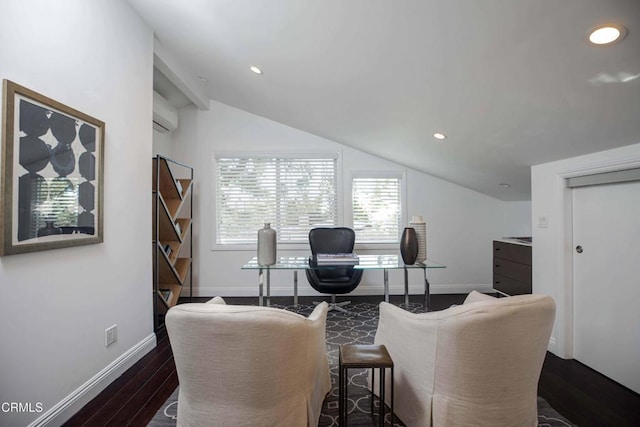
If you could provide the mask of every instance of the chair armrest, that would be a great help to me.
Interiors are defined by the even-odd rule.
[[[380,313],[378,326],[374,342],[385,345],[394,363],[396,393],[395,402],[396,407],[407,425],[429,425],[427,420],[431,420],[431,402],[434,389],[436,358],[436,349],[439,325],[442,314],[451,310],[418,314],[408,312],[398,307],[382,302],[379,307]]]
[[[475,302],[484,301],[496,300],[496,298],[489,295],[483,294],[477,291],[474,290],[469,293],[464,302],[463,305]]]
[[[329,365],[326,344],[326,319],[328,311],[328,304],[325,302],[319,303],[308,317],[309,330],[306,361],[306,386],[309,391],[311,402],[319,402],[319,405],[309,406],[309,421],[309,425],[316,424],[320,416],[321,408],[326,395],[331,389],[331,383]]]
[[[328,306],[327,302],[323,301],[315,307],[315,308],[312,312],[308,317],[309,320],[314,321],[320,319],[324,316],[325,318],[328,311]]]

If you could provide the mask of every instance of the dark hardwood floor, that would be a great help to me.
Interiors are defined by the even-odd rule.
[[[548,401],[559,413],[580,426],[640,426],[640,395],[622,386],[574,360],[564,360],[547,352],[538,388],[539,395]],[[71,418],[65,426],[145,426],[178,385],[177,375],[167,334],[164,330],[157,334],[158,345]],[[440,310],[463,301],[466,295],[454,294],[449,295],[437,294],[431,297],[432,310]],[[224,298],[230,304],[257,304],[257,298]],[[380,297],[350,297],[352,301],[380,302]],[[271,303],[291,304],[291,298],[273,297]],[[311,298],[300,297],[300,303],[309,303]],[[401,303],[401,297],[392,297],[392,303]],[[194,302],[204,302],[209,298],[194,298]],[[420,296],[411,296],[418,301]]]
[[[538,388],[538,394],[546,400],[560,413],[573,422],[581,426],[597,426],[636,427],[640,426],[640,395],[597,372],[575,360],[565,360],[547,352]]]

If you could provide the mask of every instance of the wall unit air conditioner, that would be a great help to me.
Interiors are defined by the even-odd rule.
[[[178,126],[178,114],[176,109],[164,98],[161,95],[154,91],[153,96],[153,126],[154,130],[163,133],[174,131]]]

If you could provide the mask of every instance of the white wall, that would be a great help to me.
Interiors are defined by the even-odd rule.
[[[511,232],[507,236],[516,237],[522,237],[531,236],[532,231],[531,210],[532,206],[530,201],[516,201],[512,202],[503,202],[503,229]]]
[[[173,136],[171,132],[160,132],[153,130],[153,143],[152,148],[153,156],[160,155],[170,158],[172,158],[173,150],[173,144],[172,142]]]
[[[2,2],[0,23],[0,77],[11,80],[106,122],[104,217],[104,244],[0,257],[0,344],[0,403],[11,402],[42,404],[42,412],[20,413],[0,412],[0,425],[26,425],[35,420],[60,424],[156,344],[152,324],[151,287],[151,139],[153,35],[126,2],[109,0],[51,2],[47,0],[7,0]],[[106,349],[104,343],[105,328],[118,324],[118,341]]]
[[[180,110],[180,127],[174,134],[174,159],[195,166],[194,224],[196,255],[194,262],[195,294],[204,296],[221,295],[257,295],[257,273],[253,271],[242,271],[241,266],[255,254],[255,249],[243,250],[227,250],[215,246],[212,239],[215,219],[213,194],[213,151],[242,152],[340,152],[342,167],[342,207],[348,207],[349,187],[348,172],[358,170],[405,171],[407,180],[407,220],[413,215],[423,215],[427,223],[428,257],[447,265],[447,270],[431,270],[430,279],[434,292],[467,292],[471,289],[491,290],[492,276],[492,239],[510,235],[529,235],[531,220],[527,202],[504,202],[425,174],[246,112],[212,101],[209,111],[199,111],[191,106]],[[363,282],[354,293],[382,295],[383,272],[367,272]],[[274,272],[272,276],[272,295],[292,295],[292,272]],[[421,273],[412,270],[410,278],[411,292],[420,293],[423,285]],[[390,284],[395,293],[402,293],[402,276],[399,271],[390,273]],[[374,248],[355,248],[360,253],[375,252],[398,253],[399,249],[394,245]],[[299,281],[301,294],[316,295],[302,274]],[[279,254],[308,255],[308,247],[286,252],[281,244],[278,249]],[[347,209],[342,209],[340,218],[345,218]]]
[[[573,357],[572,259],[573,255],[572,230],[571,192],[565,185],[566,178],[640,166],[640,143],[624,147],[539,165],[532,167],[532,199],[533,237],[533,292],[552,295],[557,305],[556,318],[550,344],[549,350],[561,357],[568,358]],[[538,219],[541,215],[548,217],[548,228],[538,228]],[[612,268],[612,266],[602,266],[602,268]]]

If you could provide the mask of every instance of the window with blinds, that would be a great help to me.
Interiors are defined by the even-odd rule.
[[[337,226],[337,157],[304,158],[300,157],[262,157],[222,156],[216,158],[216,226],[216,243],[224,245],[255,244],[257,240],[257,230],[268,223],[277,231],[278,243],[308,243],[308,233],[311,228],[322,226]]]
[[[61,177],[57,177],[47,180],[42,178],[33,181],[29,189],[33,195],[33,203],[31,209],[31,218],[29,230],[25,230],[28,234],[22,238],[27,239],[38,237],[48,232],[47,227],[53,228],[66,227],[74,227],[78,226],[79,187],[80,185],[80,178]]]
[[[389,177],[375,177],[360,176],[352,178],[352,194],[353,226],[356,233],[356,242],[361,243],[399,243],[399,238],[401,214],[401,177],[397,176]]]

